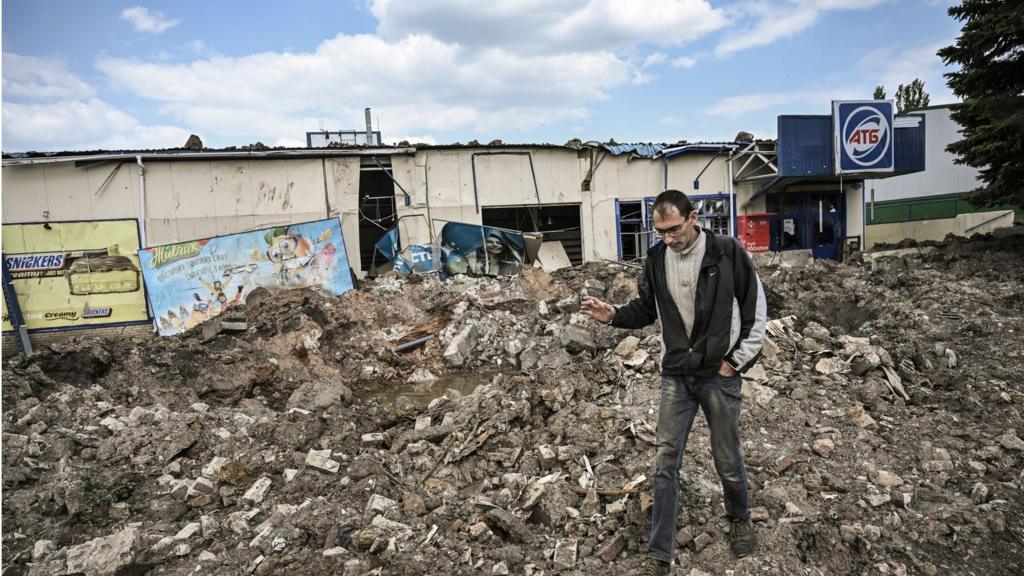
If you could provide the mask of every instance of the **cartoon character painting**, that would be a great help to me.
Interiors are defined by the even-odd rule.
[[[332,235],[332,229],[325,229],[317,239],[313,240],[287,227],[279,227],[267,231],[264,236],[268,249],[262,254],[254,249],[251,256],[254,261],[270,261],[278,271],[277,279],[280,287],[300,287],[316,285],[321,278],[326,278],[326,273],[334,262],[335,246],[327,241]],[[326,244],[318,251],[314,248],[320,244]]]

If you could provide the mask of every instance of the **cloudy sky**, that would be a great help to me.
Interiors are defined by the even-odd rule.
[[[936,50],[955,41],[960,26],[945,13],[950,3],[942,0],[528,0],[351,0],[118,2],[105,0],[2,0],[3,151],[160,148],[181,146],[191,132],[200,135],[207,146],[220,147],[260,142],[283,146],[304,146],[306,130],[364,128],[363,109],[370,106],[387,143],[408,140],[435,143],[485,141],[565,143],[568,139],[665,142],[731,140],[739,129],[774,138],[777,114],[828,114],[832,99],[870,98],[875,85],[884,84],[891,98],[897,85],[921,77],[934,104],[953,102]]]

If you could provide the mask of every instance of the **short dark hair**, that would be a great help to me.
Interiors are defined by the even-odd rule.
[[[685,193],[678,190],[671,189],[661,192],[655,199],[652,209],[652,211],[663,215],[668,207],[675,207],[683,218],[687,218],[694,209],[693,205]]]

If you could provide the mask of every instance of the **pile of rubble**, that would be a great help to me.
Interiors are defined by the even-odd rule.
[[[320,574],[620,574],[636,570],[643,559],[649,527],[660,348],[657,326],[631,333],[596,324],[578,313],[581,293],[623,303],[635,294],[637,271],[612,264],[569,269],[550,276],[533,268],[512,279],[385,277],[333,300],[305,291],[249,297],[246,333],[131,340],[87,340],[47,347],[30,357],[7,360],[3,376],[3,574]],[[805,268],[761,269],[773,319],[763,358],[744,378],[744,444],[759,551],[740,561],[729,553],[719,485],[701,418],[695,426],[684,465],[677,574],[1012,574],[1024,555],[1024,421],[1019,410],[1024,398],[1024,249],[1010,241],[944,245],[928,252],[847,265],[821,262]]]

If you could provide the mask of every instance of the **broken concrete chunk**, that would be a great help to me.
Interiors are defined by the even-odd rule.
[[[122,530],[108,536],[95,539],[69,548],[67,554],[67,575],[86,574],[90,576],[112,576],[135,572],[144,573],[147,567],[137,562],[141,544],[141,535],[138,525],[130,525]]]
[[[822,438],[815,440],[812,446],[812,450],[817,454],[823,458],[829,458],[835,446],[833,441],[828,438]]]
[[[192,483],[187,492],[187,496],[190,497],[207,494],[213,494],[216,490],[216,483],[210,479],[202,476],[201,476]]]
[[[216,456],[202,469],[202,475],[209,477],[215,477],[218,473],[228,462],[227,458]]]
[[[271,479],[266,477],[261,477],[255,481],[245,493],[243,499],[256,504],[262,502],[270,488],[272,483]]]
[[[407,380],[408,383],[413,384],[427,384],[436,381],[437,379],[431,371],[425,368],[417,368]]]
[[[631,335],[620,341],[614,350],[614,354],[623,358],[630,357],[640,344],[640,339]]]
[[[818,361],[815,366],[815,371],[826,376],[839,373],[846,371],[848,367],[842,359],[833,357],[834,358],[823,358]]]
[[[1008,450],[1020,451],[1024,451],[1024,440],[1018,437],[1016,431],[1011,429],[1001,436],[996,439],[1002,447]]]
[[[362,444],[366,446],[378,448],[383,446],[385,438],[383,433],[375,432],[371,433],[366,433],[360,436]]]
[[[320,450],[310,449],[305,460],[305,465],[331,473],[337,473],[340,468],[340,463],[330,458],[332,451],[329,449]]]
[[[554,569],[560,571],[569,569],[575,566],[578,554],[578,543],[576,539],[568,539],[566,540],[559,540],[556,545],[552,561]]]
[[[535,538],[529,527],[521,520],[509,512],[502,509],[492,509],[487,512],[485,517],[489,524],[498,529],[512,541],[522,543],[532,543]]]
[[[494,576],[507,576],[510,574],[507,562],[503,560],[497,563],[492,567],[491,574]]]
[[[443,354],[444,359],[450,366],[463,366],[470,358],[477,345],[479,336],[479,331],[476,324],[469,324],[458,333],[452,340],[446,348]]]
[[[621,533],[617,533],[612,538],[608,540],[598,553],[598,555],[604,562],[609,563],[615,560],[625,547],[625,538]]]
[[[887,494],[873,494],[868,496],[867,496],[866,500],[872,507],[876,508],[886,504],[891,501],[891,497]]]
[[[283,475],[286,482],[290,482],[294,480],[294,479],[298,473],[297,469],[287,468],[283,470]]]
[[[641,367],[649,358],[649,353],[642,349],[638,349],[631,354],[629,358],[622,362],[624,366],[635,369]]]
[[[382,514],[389,509],[398,505],[398,503],[392,499],[376,494],[370,496],[365,509],[365,514]]]
[[[474,540],[479,540],[492,533],[491,532],[490,527],[484,522],[480,521],[470,526],[469,531],[470,537]]]
[[[297,388],[290,396],[287,402],[287,408],[300,408],[312,411],[316,411],[325,409],[336,404],[348,405],[352,399],[352,390],[342,382],[338,380],[319,380],[304,383]]]
[[[570,326],[564,326],[559,334],[560,344],[564,347],[566,351],[572,354],[595,350],[596,346],[591,331],[579,326]]]
[[[888,487],[893,487],[903,485],[903,479],[897,475],[887,471],[878,469],[880,470],[872,470],[869,474],[869,478],[871,482],[879,486]]]
[[[39,540],[34,543],[31,555],[32,562],[39,562],[43,560],[55,550],[55,545],[53,541],[49,540]]]
[[[556,453],[550,446],[542,445],[537,448],[537,456],[542,469],[546,470],[551,468],[556,462]]]

